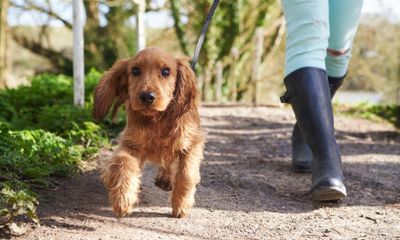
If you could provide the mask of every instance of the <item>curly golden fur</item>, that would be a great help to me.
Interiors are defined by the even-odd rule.
[[[95,90],[94,109],[93,114],[96,119],[100,120],[105,117],[113,105],[113,114],[120,105],[125,104],[127,119],[127,124],[120,136],[119,146],[102,169],[101,178],[108,191],[110,202],[116,215],[120,217],[132,212],[134,206],[138,201],[138,194],[140,190],[140,180],[142,168],[146,160],[159,165],[159,172],[156,178],[155,184],[165,190],[172,190],[171,202],[172,206],[172,215],[176,217],[186,217],[194,203],[194,197],[196,186],[200,180],[200,163],[203,158],[204,140],[200,125],[200,120],[198,112],[198,94],[195,75],[188,65],[187,60],[175,58],[158,48],[146,48],[138,53],[131,59],[117,61],[102,77]]]

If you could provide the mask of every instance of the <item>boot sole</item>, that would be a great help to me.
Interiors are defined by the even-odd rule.
[[[313,191],[311,195],[311,199],[314,201],[336,201],[341,199],[347,197],[346,190],[341,188],[342,187],[334,186],[321,186],[321,187]]]
[[[293,165],[293,171],[297,173],[310,173],[313,171],[309,168],[305,168],[299,167],[295,165]]]

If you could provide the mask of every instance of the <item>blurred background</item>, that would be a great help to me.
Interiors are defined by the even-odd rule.
[[[283,91],[282,81],[284,60],[285,28],[279,0],[240,0],[236,1],[221,1],[214,17],[201,53],[197,71],[199,86],[203,91],[203,101],[221,103],[240,102],[262,104],[279,104],[279,96]],[[136,24],[139,3],[145,4],[144,17],[146,46],[158,46],[178,56],[192,56],[201,28],[212,1],[208,0],[189,1],[167,0],[84,0],[85,11],[84,44],[86,73],[93,68],[101,72],[109,68],[116,59],[129,57],[135,54],[137,37]],[[2,0],[1,12],[0,87],[14,88],[22,84],[29,84],[32,76],[45,72],[68,75],[72,75],[72,50],[73,46],[72,21],[72,0]],[[347,78],[335,100],[344,103],[368,102],[373,103],[400,104],[400,6],[396,0],[365,0],[361,22],[352,52],[353,56]]]

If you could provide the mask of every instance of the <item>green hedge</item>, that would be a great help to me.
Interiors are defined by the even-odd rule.
[[[32,81],[30,86],[22,86],[15,89],[8,89],[0,90],[0,218],[0,228],[12,233],[21,232],[21,227],[16,223],[16,219],[30,218],[34,221],[38,220],[35,213],[38,197],[35,191],[35,186],[47,187],[51,186],[55,177],[67,176],[76,172],[79,168],[79,162],[97,152],[99,148],[108,145],[109,137],[115,135],[123,127],[124,116],[120,116],[120,124],[113,126],[109,120],[100,125],[91,118],[93,91],[101,75],[98,71],[91,70],[85,78],[85,108],[79,108],[72,105],[73,93],[72,78],[66,76],[45,74],[33,77]]]

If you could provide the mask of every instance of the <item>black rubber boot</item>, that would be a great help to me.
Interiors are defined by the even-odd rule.
[[[301,133],[312,152],[312,181],[311,196],[314,201],[331,201],[338,200],[346,196],[346,190],[343,182],[342,165],[338,146],[334,135],[333,116],[330,93],[329,92],[328,79],[325,70],[311,67],[305,67],[297,70],[287,76],[284,80],[287,90],[281,101],[290,103],[293,108]]]
[[[312,153],[311,150],[305,141],[300,131],[297,121],[293,128],[292,136],[291,141],[292,139],[292,165],[295,172],[311,172]],[[328,77],[330,93],[331,99],[342,84],[345,76],[339,78],[335,77]]]

